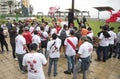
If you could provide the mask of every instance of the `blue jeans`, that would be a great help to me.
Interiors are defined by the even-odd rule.
[[[54,64],[54,75],[57,75],[57,68],[58,58],[49,58],[49,62],[48,71],[48,75],[50,75],[52,67],[53,62]]]
[[[106,61],[108,57],[108,46],[102,47],[104,46],[99,46],[96,52],[97,52],[97,59],[100,60],[101,60],[101,53],[103,53],[103,61]]]
[[[71,69],[73,72],[75,61],[75,56],[67,56],[68,68],[68,72],[71,72]]]

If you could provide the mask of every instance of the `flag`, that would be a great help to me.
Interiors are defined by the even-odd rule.
[[[112,10],[108,10],[110,13],[112,16]]]
[[[58,6],[53,6],[55,7],[50,7],[49,10],[50,15],[55,15],[53,14],[61,8]]]
[[[120,18],[120,10],[116,13],[112,14],[110,18],[105,21],[109,23],[110,22],[117,22],[117,19]]]

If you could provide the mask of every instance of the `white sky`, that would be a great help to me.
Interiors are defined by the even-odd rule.
[[[86,11],[84,10],[89,11],[90,11],[90,16],[93,18],[97,18],[98,12],[97,10],[92,7],[106,6],[110,6],[116,10],[113,12],[118,12],[116,11],[120,10],[120,0],[75,0],[75,8],[80,10],[82,11]],[[44,12],[42,13],[47,14],[49,10],[49,7],[54,6],[60,6],[60,11],[63,11],[68,8],[71,8],[71,4],[72,0],[29,0],[30,2],[30,4],[32,4],[34,8],[34,13],[36,14],[38,12]],[[110,15],[110,13],[106,11],[107,12],[100,12],[100,18],[104,18],[104,19],[109,17]]]

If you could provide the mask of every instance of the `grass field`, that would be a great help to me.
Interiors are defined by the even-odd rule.
[[[104,25],[106,23],[104,21],[92,20],[88,20],[88,22],[90,26],[91,27],[92,27],[95,37],[100,30],[99,27]],[[114,27],[115,29],[115,31],[117,34],[118,30],[117,28],[120,26],[120,22],[116,22],[114,23],[110,23],[109,25],[110,27]]]

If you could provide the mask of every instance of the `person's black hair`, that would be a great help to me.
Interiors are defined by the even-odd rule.
[[[45,22],[46,25],[48,25],[48,22]]]
[[[104,27],[102,26],[98,27],[101,29]]]
[[[70,30],[70,35],[74,35],[75,31],[74,33],[74,30]]]
[[[44,30],[44,27],[42,25],[41,30]]]
[[[22,34],[23,32],[23,30],[19,30],[19,32],[17,33]]]
[[[31,25],[34,25],[34,22],[32,22]]]
[[[106,31],[108,30],[106,26],[103,26],[102,29]]]
[[[87,30],[91,31],[93,29],[90,27],[88,27]]]
[[[110,30],[114,30],[114,27],[110,27]]]
[[[55,33],[53,33],[52,36],[53,39],[56,39],[57,38],[57,34]]]
[[[35,30],[34,33],[36,36],[38,33],[38,31]]]
[[[37,50],[37,44],[36,43],[32,43],[30,46],[30,49],[33,50]]]
[[[76,32],[77,28],[77,27],[73,27],[73,28]]]
[[[67,27],[67,25],[65,23],[63,27],[65,30]]]

